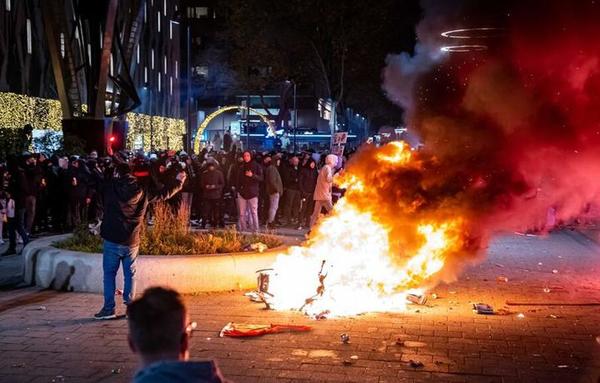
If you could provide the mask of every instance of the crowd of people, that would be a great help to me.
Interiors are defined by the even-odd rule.
[[[182,189],[167,201],[174,208],[185,206],[190,216],[190,224],[202,228],[219,228],[235,222],[240,230],[256,231],[262,228],[286,227],[296,229],[308,228],[314,223],[322,209],[329,211],[337,193],[331,194],[331,177],[342,165],[337,156],[306,151],[301,153],[241,151],[234,146],[228,151],[203,149],[198,155],[190,155],[183,151],[163,151],[150,153],[120,152],[120,157],[127,162],[140,185],[151,191],[175,185],[178,172],[185,172],[186,178]],[[70,232],[81,225],[100,223],[103,218],[103,199],[99,191],[102,181],[115,165],[113,156],[100,157],[95,150],[84,156],[45,155],[41,153],[26,153],[8,158],[0,167],[0,242],[8,236],[9,246],[4,255],[16,254],[18,243],[26,244],[31,238],[42,234]],[[147,223],[152,224],[152,209],[148,209]]]

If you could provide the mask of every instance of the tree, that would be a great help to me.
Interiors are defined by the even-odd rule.
[[[230,20],[227,32],[233,46],[231,58],[232,66],[239,75],[240,82],[248,89],[263,91],[270,85],[291,78],[302,86],[303,92],[312,91],[315,97],[334,100],[340,108],[344,108],[350,100],[353,107],[365,112],[390,106],[382,94],[380,74],[387,54],[412,49],[415,37],[413,28],[419,17],[419,9],[416,1],[406,1],[382,0],[376,3],[347,1],[333,2],[322,0],[290,0],[283,2],[273,2],[265,0],[230,0],[225,3],[229,10]],[[270,68],[264,75],[258,76],[250,68]],[[373,102],[381,104],[374,108]]]

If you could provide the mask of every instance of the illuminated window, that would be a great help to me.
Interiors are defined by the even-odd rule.
[[[113,73],[114,65],[113,67],[114,63],[113,58],[112,52],[110,56],[109,67],[109,71],[112,76],[114,72]]]
[[[161,89],[161,77],[162,77],[160,73],[158,75],[158,90],[160,93]]]
[[[11,11],[11,0],[6,0],[5,5],[6,12],[7,11]]]
[[[159,11],[157,14],[157,22],[158,32],[162,31],[161,30],[161,14]]]
[[[147,9],[148,5],[146,4],[145,3],[144,10],[144,23],[148,22],[147,21]]]
[[[26,23],[27,43],[27,52],[28,54],[32,54],[32,39],[31,20],[27,18]]]
[[[206,7],[195,7],[195,18],[200,18],[209,16],[208,15],[208,8]]]
[[[168,57],[164,56],[164,73],[167,74],[167,58]]]
[[[140,62],[140,44],[137,45],[136,60],[137,64],[141,63]]]
[[[170,85],[170,93],[172,96],[173,92],[173,77],[170,77],[170,81],[169,79]]]
[[[151,69],[154,69],[155,67],[155,58],[154,49],[151,49]]]
[[[60,47],[61,57],[64,58],[65,56],[65,37],[63,33],[60,33]]]
[[[166,17],[167,13],[167,0],[164,0],[163,6],[164,8],[164,14]]]
[[[144,81],[147,85],[148,79],[148,71],[146,65],[144,68]]]
[[[175,78],[178,78],[178,61],[175,61]]]

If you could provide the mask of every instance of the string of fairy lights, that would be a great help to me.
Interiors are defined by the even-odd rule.
[[[58,100],[40,98],[7,92],[0,92],[0,127],[9,128],[21,128],[29,123],[35,129],[59,131],[62,129],[62,109]],[[148,152],[153,147],[157,149],[169,149],[178,150],[183,148],[183,136],[186,130],[184,120],[159,116],[153,116],[131,112],[126,115],[129,127],[127,140],[129,148],[140,149]]]

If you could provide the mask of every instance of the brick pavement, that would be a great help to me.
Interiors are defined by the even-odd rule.
[[[387,382],[596,382],[600,376],[600,344],[595,340],[600,334],[600,307],[534,306],[510,307],[514,314],[502,316],[479,316],[472,312],[470,303],[482,301],[501,309],[507,300],[551,300],[563,302],[600,299],[600,251],[593,242],[576,232],[562,232],[545,239],[533,237],[503,236],[488,249],[489,257],[482,263],[473,265],[453,283],[441,285],[432,290],[440,296],[429,307],[413,306],[406,312],[370,314],[349,318],[312,321],[294,312],[277,312],[262,310],[261,305],[249,302],[240,292],[232,292],[186,296],[192,318],[200,324],[193,335],[191,355],[195,359],[215,358],[226,376],[237,382],[279,382],[302,381]],[[0,293],[0,382],[128,382],[136,368],[136,360],[126,346],[126,320],[97,322],[89,318],[101,305],[100,295],[67,293],[24,289]],[[218,338],[218,331],[229,321],[257,323],[288,323],[313,325],[313,332],[298,334],[276,334],[253,339]],[[420,360],[425,367],[415,369],[410,366],[409,360]],[[340,343],[340,333],[350,334],[350,344]],[[500,274],[509,278],[507,283],[495,281]]]

